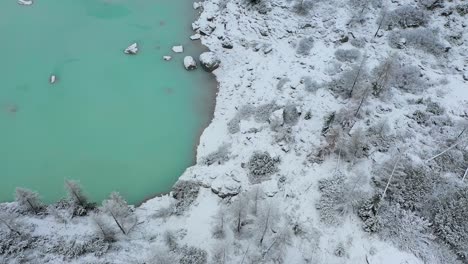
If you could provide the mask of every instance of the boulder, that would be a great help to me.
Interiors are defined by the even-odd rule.
[[[186,70],[193,70],[197,68],[197,66],[196,61],[192,58],[194,57],[188,56],[187,55],[184,59],[184,66]]]
[[[223,179],[217,179],[212,182],[211,187],[212,192],[216,194],[221,198],[225,198],[235,196],[239,194],[241,189],[240,183],[233,180],[234,179],[228,178],[224,178],[223,176]]]
[[[184,49],[182,45],[177,45],[179,46],[174,46],[172,47],[172,51],[176,53],[181,53],[185,50]]]
[[[49,79],[50,84],[54,84],[57,80],[57,79],[55,75],[51,75]]]
[[[33,4],[33,1],[31,0],[18,0],[18,4],[20,5],[24,5],[28,6]]]
[[[132,44],[125,49],[124,52],[126,54],[133,55],[137,54],[138,50],[138,46],[137,43],[134,43]]]
[[[170,56],[163,56],[163,59],[166,61],[168,61],[172,59],[172,57]]]
[[[191,40],[199,40],[201,37],[201,35],[197,33],[198,34],[195,34],[191,36],[190,37]]]
[[[206,71],[211,72],[218,68],[220,64],[220,61],[216,54],[212,52],[205,52],[200,55],[199,59],[202,66]]]
[[[222,43],[222,47],[226,49],[232,49],[233,47],[233,45],[231,41],[226,39],[226,41],[225,39]]]

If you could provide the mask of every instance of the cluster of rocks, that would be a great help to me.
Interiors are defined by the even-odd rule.
[[[201,65],[207,72],[211,72],[218,68],[220,64],[220,61],[216,54],[212,52],[204,52],[199,56],[199,60]],[[184,66],[186,70],[193,70],[197,68],[197,63],[195,59],[191,56],[185,56],[183,62]],[[139,52],[138,43],[133,43],[124,50],[124,53],[130,55],[135,55]],[[175,53],[184,53],[184,48],[182,45],[172,46],[172,51]],[[196,34],[190,37],[193,40],[198,39],[202,36],[200,34]],[[167,55],[162,57],[166,61],[170,61],[172,58],[172,56]]]

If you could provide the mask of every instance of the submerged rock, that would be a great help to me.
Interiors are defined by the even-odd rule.
[[[133,55],[137,54],[138,50],[138,46],[137,43],[134,43],[132,44],[125,49],[124,52],[126,54]]]
[[[197,68],[197,66],[196,62],[193,57],[189,56],[186,56],[184,59],[184,66],[186,70],[193,70]]]
[[[28,6],[33,4],[33,1],[31,0],[18,0],[18,4],[21,5],[26,5]]]
[[[206,71],[211,72],[218,68],[220,64],[220,61],[216,54],[212,52],[205,52],[200,55],[199,59],[202,66]]]
[[[168,61],[172,59],[172,57],[170,56],[163,56],[163,59],[166,61]]]
[[[55,75],[51,75],[49,79],[50,84],[54,84],[57,80],[57,77]]]
[[[180,46],[174,46],[172,47],[172,51],[176,53],[182,53],[184,51],[183,46],[179,45]]]

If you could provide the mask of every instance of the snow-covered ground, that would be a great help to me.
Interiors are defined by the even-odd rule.
[[[213,120],[203,133],[197,151],[197,163],[181,176],[173,194],[152,199],[133,210],[139,222],[128,235],[116,234],[117,240],[104,249],[85,251],[73,258],[65,258],[70,252],[49,245],[72,241],[70,248],[77,243],[89,243],[89,238],[100,236],[91,217],[76,217],[59,221],[58,213],[34,217],[19,216],[19,226],[30,231],[31,236],[39,238],[32,247],[8,254],[0,254],[0,263],[46,263],[203,263],[205,257],[209,263],[389,263],[457,263],[453,253],[428,250],[423,257],[421,251],[381,235],[364,232],[362,221],[357,212],[362,199],[383,192],[373,184],[373,178],[386,161],[399,157],[438,171],[439,175],[461,188],[467,188],[458,167],[445,169],[431,158],[454,143],[461,154],[460,166],[468,167],[468,158],[464,130],[468,121],[468,38],[466,32],[468,16],[462,16],[455,8],[464,1],[445,1],[444,5],[428,9],[421,4],[431,1],[398,0],[394,1],[336,0],[325,1],[261,0],[256,3],[245,0],[208,0],[194,6],[203,11],[192,27],[201,35],[201,40],[222,62],[214,72],[220,85]],[[398,39],[398,49],[389,45],[389,35],[419,29],[403,29],[386,22],[378,32],[380,18],[392,18],[392,10],[410,5],[424,13],[420,28],[438,29],[439,43],[419,44],[428,31],[414,41],[409,37]],[[402,225],[401,231],[382,228],[404,241],[407,227]],[[343,188],[322,181],[344,175]],[[341,202],[321,203],[330,188],[331,197]],[[380,72],[374,69],[386,63],[393,65],[391,70]],[[439,238],[421,243],[436,247],[442,244]],[[3,204],[5,212],[14,212],[16,203]],[[418,23],[417,14],[411,13],[405,23]],[[324,129],[325,118],[335,116],[328,129]],[[106,217],[106,224],[115,229],[112,218]],[[400,77],[384,79],[384,72]],[[437,103],[439,111],[429,111]],[[379,95],[377,86],[385,88]],[[454,162],[451,155],[447,162]]]

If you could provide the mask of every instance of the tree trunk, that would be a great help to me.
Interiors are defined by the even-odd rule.
[[[127,233],[123,227],[120,223],[116,218],[114,214],[111,212],[111,215],[115,222],[118,226],[120,230],[121,230],[124,235],[127,235]]]

